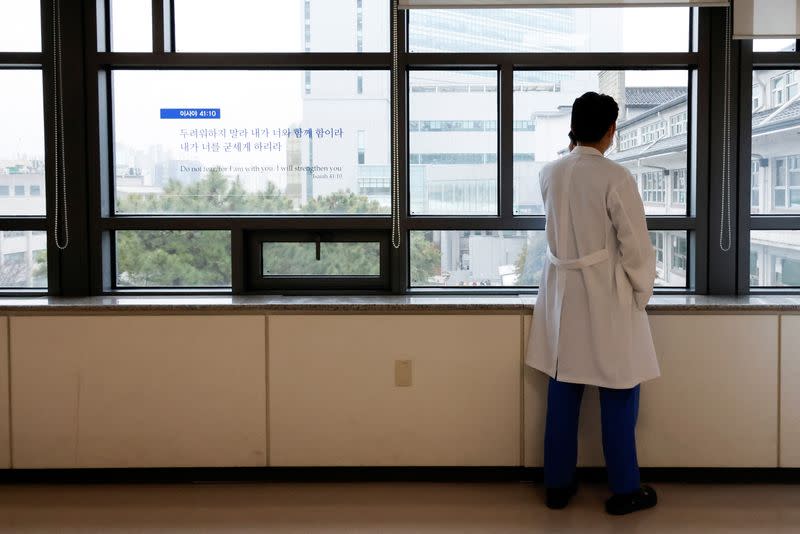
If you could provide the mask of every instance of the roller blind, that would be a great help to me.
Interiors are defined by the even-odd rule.
[[[800,0],[735,0],[734,5],[734,39],[771,38],[800,38]]]
[[[484,7],[489,8],[554,7],[606,7],[659,6],[693,6],[697,7],[722,6],[730,6],[730,0],[398,0],[400,9],[421,8],[477,8]],[[765,0],[761,2],[756,1],[756,3],[769,3],[774,0]]]

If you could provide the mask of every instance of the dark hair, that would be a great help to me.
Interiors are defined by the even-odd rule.
[[[576,142],[575,136],[572,131],[569,131],[568,134],[569,139],[572,144],[575,144]]]
[[[577,142],[587,142],[592,143],[601,140],[618,117],[619,107],[613,98],[607,95],[593,92],[587,92],[574,101],[571,118],[571,126],[572,132]]]

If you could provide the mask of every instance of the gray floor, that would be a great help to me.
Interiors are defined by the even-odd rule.
[[[601,508],[607,492],[603,486],[584,486],[567,511],[549,511],[543,505],[540,487],[524,484],[393,484],[361,483],[355,484],[166,485],[162,486],[0,486],[0,532],[116,532],[183,532],[226,533],[249,532],[294,533],[622,533],[800,533],[800,486],[782,485],[717,486],[657,484],[661,504],[655,509],[619,518],[606,516]]]

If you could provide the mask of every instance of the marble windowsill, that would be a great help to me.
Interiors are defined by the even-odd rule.
[[[54,297],[0,297],[0,314],[31,313],[108,313],[153,312],[176,313],[188,312],[279,313],[398,313],[421,312],[493,312],[532,313],[536,295],[488,296],[484,295],[468,296],[315,296],[159,296],[128,295],[74,298]],[[657,295],[651,301],[647,311],[656,312],[800,312],[800,296],[758,296],[724,297],[693,295]]]

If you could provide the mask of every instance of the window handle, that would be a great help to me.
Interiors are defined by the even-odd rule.
[[[321,260],[321,252],[320,237],[318,234],[316,237],[316,260],[319,261]]]

